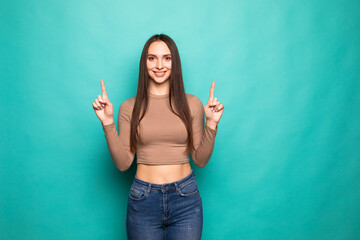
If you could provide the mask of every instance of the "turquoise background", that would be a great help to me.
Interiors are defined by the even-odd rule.
[[[0,4],[0,72],[2,95],[0,118],[1,122],[0,155],[0,239],[126,239],[125,223],[128,192],[136,170],[135,160],[130,170],[121,173],[110,158],[101,124],[93,111],[92,103],[101,92],[100,79],[104,79],[109,97],[114,106],[116,121],[120,103],[136,94],[140,54],[147,39],[155,33],[165,33],[174,39],[180,52],[186,92],[197,95],[206,105],[212,80],[216,82],[215,95],[226,107],[220,121],[214,151],[209,164],[204,168],[198,168],[191,162],[197,178],[203,202],[204,214],[203,239],[293,239],[360,239],[360,84],[359,80],[360,58],[360,1],[352,1],[157,1],[5,1]]]

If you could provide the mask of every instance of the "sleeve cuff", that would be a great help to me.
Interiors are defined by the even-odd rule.
[[[206,125],[205,124],[205,128],[210,129],[208,130],[214,133],[216,133],[218,129],[218,125],[216,125],[216,129],[215,130]]]
[[[215,130],[211,128],[206,125],[205,126],[205,131],[209,133],[212,138],[215,139],[215,137],[217,134],[218,126],[216,126],[216,130]]]
[[[113,123],[105,125],[102,124],[102,125],[104,129],[108,129],[113,128],[113,127],[115,124],[115,122],[113,122]]]

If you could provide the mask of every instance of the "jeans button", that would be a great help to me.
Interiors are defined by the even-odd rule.
[[[163,193],[168,190],[169,187],[167,186],[162,186],[161,188]]]

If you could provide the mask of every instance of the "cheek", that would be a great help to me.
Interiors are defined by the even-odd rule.
[[[146,65],[148,70],[154,68],[154,64],[150,62],[147,62]]]
[[[171,61],[170,63],[167,63],[163,64],[167,67],[165,68],[171,69],[172,66]]]

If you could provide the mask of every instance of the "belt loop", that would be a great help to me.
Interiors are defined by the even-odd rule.
[[[177,182],[174,182],[175,188],[177,192],[178,190],[178,186]]]
[[[149,193],[151,190],[151,183],[149,183],[147,191]]]

